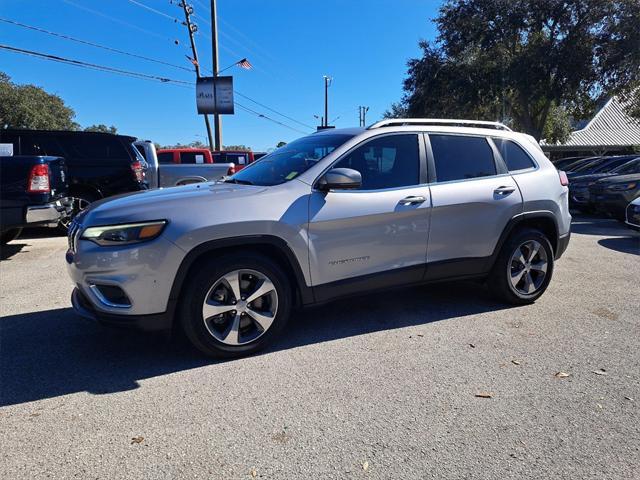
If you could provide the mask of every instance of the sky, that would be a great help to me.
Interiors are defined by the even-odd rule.
[[[333,78],[329,91],[329,120],[339,128],[358,125],[358,105],[369,106],[367,125],[379,119],[391,103],[400,100],[407,59],[420,57],[418,40],[435,38],[436,30],[431,20],[436,16],[440,1],[431,0],[218,0],[219,64],[221,70],[246,56],[254,67],[251,71],[234,67],[223,72],[234,76],[234,90],[260,104],[236,95],[235,102],[289,126],[281,125],[236,107],[236,114],[222,116],[223,145],[247,145],[255,151],[263,151],[312,132],[324,108],[324,74]],[[119,132],[163,144],[188,143],[195,140],[207,142],[204,120],[196,111],[195,88],[133,78],[81,68],[0,50],[0,68],[19,84],[32,83],[60,96],[76,113],[76,121],[82,126],[97,124],[115,125]],[[178,0],[0,0],[0,17],[187,68],[193,67],[185,56],[191,54],[186,27],[173,19],[185,19]],[[41,52],[100,65],[185,81],[193,81],[196,73],[111,52],[0,22],[0,44]],[[196,43],[204,75],[210,72],[212,62],[209,0],[190,0],[198,28]]]

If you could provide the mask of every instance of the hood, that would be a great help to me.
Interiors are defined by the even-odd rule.
[[[225,183],[207,182],[175,187],[143,191],[111,197],[92,203],[82,216],[82,223],[86,225],[101,225],[163,219],[167,219],[180,213],[204,207],[210,208],[212,204],[255,195],[265,190],[267,187]]]

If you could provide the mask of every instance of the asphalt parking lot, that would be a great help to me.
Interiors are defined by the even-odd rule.
[[[640,477],[640,237],[614,221],[582,217],[576,220],[569,250],[557,264],[551,287],[535,305],[515,308],[495,303],[480,286],[468,283],[432,285],[347,300],[296,314],[283,339],[263,355],[217,363],[199,356],[184,343],[157,336],[101,328],[76,317],[68,305],[71,288],[63,263],[67,239],[34,233],[5,247],[0,265],[0,478],[372,478],[515,478],[568,478],[631,479]]]

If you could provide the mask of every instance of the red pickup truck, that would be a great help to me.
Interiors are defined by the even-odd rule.
[[[229,150],[212,152],[208,149],[190,148],[178,148],[174,149],[161,149],[157,151],[158,160],[160,164],[172,163],[179,164],[229,164],[234,163],[233,171],[230,171],[229,174],[235,173],[254,161],[254,157],[253,152],[247,151],[235,151]]]

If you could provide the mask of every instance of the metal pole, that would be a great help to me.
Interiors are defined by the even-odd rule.
[[[212,41],[212,65],[214,77],[218,76],[219,66],[217,28],[217,4],[216,0],[211,0],[211,27],[212,31],[211,35]],[[221,116],[218,114],[214,114],[215,149],[219,152],[222,148],[222,133]]]
[[[189,10],[187,7],[186,0],[183,0],[181,6],[183,7],[185,18],[185,23],[188,29],[189,37],[192,51],[193,55],[194,65],[197,78],[201,76],[198,56],[195,41],[193,35],[193,29],[190,19],[190,15]],[[204,114],[204,119],[207,132],[208,140],[210,149],[213,145],[213,140],[208,115]]]
[[[329,78],[328,76],[324,76],[325,88],[324,86],[325,91],[324,100],[324,127],[328,126],[328,92]]]

